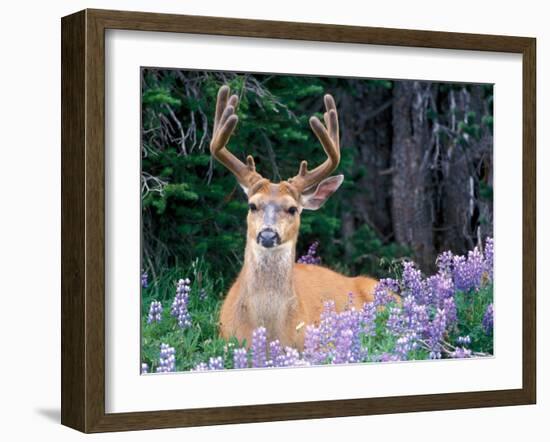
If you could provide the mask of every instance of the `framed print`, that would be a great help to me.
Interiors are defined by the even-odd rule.
[[[62,18],[62,423],[85,432],[97,432],[529,404],[536,403],[535,240],[535,39],[529,38],[98,10],[87,10]]]

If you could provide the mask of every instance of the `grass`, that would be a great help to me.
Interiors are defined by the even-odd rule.
[[[218,324],[219,312],[227,285],[221,276],[214,274],[204,261],[196,259],[190,268],[173,268],[166,271],[162,274],[146,288],[142,289],[141,321],[142,333],[142,361],[148,364],[150,371],[154,372],[158,362],[160,344],[165,342],[176,349],[176,371],[186,371],[211,357],[223,354],[239,344],[235,339],[229,344],[218,336]],[[180,278],[189,278],[191,282],[191,289],[188,306],[193,326],[184,330],[179,328],[176,319],[170,315],[170,308],[175,295],[177,282]],[[146,324],[150,303],[155,300],[161,302],[163,307],[162,319],[159,323]]]

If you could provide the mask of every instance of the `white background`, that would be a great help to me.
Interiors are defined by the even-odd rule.
[[[542,147],[550,143],[550,129],[542,127],[550,117],[550,86],[541,80],[550,74],[550,30],[547,26],[548,13],[540,1],[502,2],[463,1],[446,4],[440,1],[407,1],[363,2],[340,0],[337,4],[305,1],[249,2],[234,0],[228,3],[203,0],[190,2],[157,0],[154,4],[144,1],[126,2],[110,0],[32,2],[21,0],[2,9],[2,66],[0,73],[2,104],[0,112],[3,215],[0,219],[0,285],[4,305],[0,322],[2,341],[0,380],[2,414],[1,435],[13,439],[34,438],[64,440],[82,439],[83,435],[59,425],[60,366],[59,329],[60,292],[60,36],[59,17],[85,7],[120,9],[377,26],[534,36],[538,37],[538,169],[539,183],[538,226],[548,224],[549,206],[543,203],[543,191],[550,183],[541,172],[550,165],[548,153]],[[543,418],[550,413],[550,386],[545,376],[549,362],[548,337],[550,328],[541,315],[550,305],[543,295],[550,289],[548,276],[542,275],[550,254],[544,248],[550,246],[548,231],[539,227],[538,336],[538,405],[531,406],[305,421],[157,431],[91,436],[96,439],[142,440],[158,437],[174,440],[247,439],[279,440],[283,437],[331,440],[339,436],[412,440],[517,439],[544,440],[548,430]]]

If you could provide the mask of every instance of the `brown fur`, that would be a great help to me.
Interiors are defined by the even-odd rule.
[[[259,206],[256,212],[249,212],[247,219],[248,227],[244,265],[238,277],[231,288],[222,306],[220,317],[220,333],[226,339],[234,336],[250,345],[252,332],[256,328],[262,326],[267,329],[269,340],[279,339],[283,345],[287,345],[303,349],[305,326],[309,324],[318,324],[324,301],[331,299],[335,301],[337,310],[342,310],[348,303],[349,293],[353,293],[352,299],[356,307],[360,308],[364,302],[372,302],[374,289],[378,281],[368,277],[347,277],[322,266],[295,263],[295,251],[300,223],[299,213],[293,216],[284,211],[294,204],[301,211],[300,201],[296,201],[291,184],[285,182],[280,184],[260,185],[250,197],[248,201]],[[256,236],[262,227],[261,206],[268,203],[275,202],[283,208],[277,216],[276,228],[281,240],[281,244],[269,250],[256,243]]]

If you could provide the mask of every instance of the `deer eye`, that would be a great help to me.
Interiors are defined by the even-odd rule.
[[[287,210],[290,215],[294,215],[296,214],[298,210],[297,207],[293,206],[291,207]]]
[[[257,207],[254,203],[250,203],[249,206],[250,211],[255,212],[253,211],[257,211]]]

